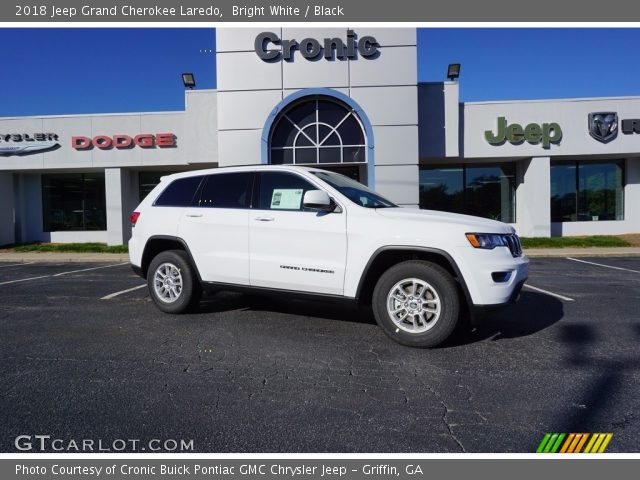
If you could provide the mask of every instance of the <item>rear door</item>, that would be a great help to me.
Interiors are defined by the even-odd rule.
[[[256,188],[257,196],[250,214],[250,279],[253,286],[341,295],[343,292],[347,245],[346,228],[346,212],[330,213],[307,210],[301,205],[305,191],[319,188],[300,175],[289,172],[256,172]]]
[[[179,228],[179,224],[183,216],[185,209],[193,205],[197,198],[197,193],[204,176],[190,176],[176,179],[164,185],[164,189],[152,204],[151,208],[143,209],[141,217],[142,221],[136,224],[136,235],[142,238],[155,235],[177,236]],[[162,188],[162,184],[158,186]]]
[[[194,206],[185,209],[179,228],[180,236],[187,242],[203,281],[220,282],[245,285],[249,284],[249,234],[248,225],[253,176],[253,172],[228,172],[208,175],[203,181],[198,199]]]

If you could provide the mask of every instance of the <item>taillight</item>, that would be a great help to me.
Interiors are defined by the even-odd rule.
[[[140,216],[140,212],[134,211],[130,216],[131,226],[134,228]]]

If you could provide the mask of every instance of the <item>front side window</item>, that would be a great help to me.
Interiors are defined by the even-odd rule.
[[[83,231],[87,230],[98,231],[106,230],[106,202],[104,173],[42,174],[43,225],[43,230],[47,232],[58,231]]]
[[[318,189],[314,185],[298,175],[285,172],[264,172],[259,174],[260,178],[260,182],[258,208],[264,210],[294,210],[301,211],[303,207],[302,203],[305,191]]]
[[[393,203],[360,183],[350,178],[340,174],[324,171],[312,171],[313,174],[330,185],[353,202],[363,207],[370,208],[378,208],[397,207]]]
[[[217,208],[229,208],[234,209],[249,208],[253,176],[252,172],[237,172],[233,173],[214,174],[207,177],[202,188],[198,205],[202,207]]]
[[[502,163],[491,165],[467,165],[440,167],[435,166],[421,167],[419,180],[420,184],[420,208],[467,214],[511,223],[515,223],[515,200],[516,186],[515,163]]]
[[[174,180],[167,186],[154,203],[154,205],[159,206],[185,207],[194,205],[195,196],[199,186],[204,176],[193,176]]]
[[[551,164],[551,218],[553,222],[624,220],[624,165],[622,160],[606,162],[560,162]]]

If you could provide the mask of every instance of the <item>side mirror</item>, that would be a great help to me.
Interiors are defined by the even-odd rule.
[[[303,201],[303,206],[307,208],[325,211],[329,212],[335,210],[335,204],[332,204],[331,200],[327,192],[320,190],[309,190],[304,194]]]

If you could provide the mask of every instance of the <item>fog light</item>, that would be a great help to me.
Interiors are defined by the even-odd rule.
[[[512,271],[507,271],[505,272],[492,272],[491,276],[492,276],[493,281],[497,283],[507,283],[511,276]]]

